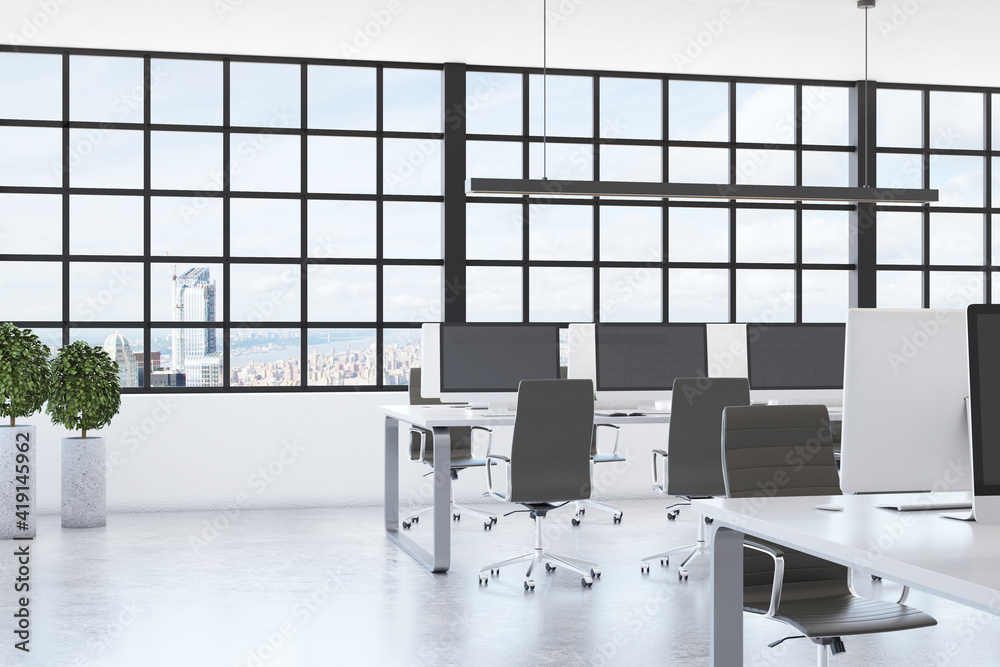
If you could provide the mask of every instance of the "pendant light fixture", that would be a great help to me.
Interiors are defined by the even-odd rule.
[[[547,67],[547,0],[543,0],[543,70],[542,74],[543,94],[543,179],[469,178],[467,184],[467,192],[475,194],[554,196],[583,196],[664,198],[668,197],[689,198],[768,200],[786,200],[793,201],[925,203],[938,201],[938,191],[934,189],[872,188],[867,181],[867,169],[864,184],[850,187],[682,183],[659,183],[616,181],[551,180],[547,178],[547,132],[546,117],[547,91],[546,87]],[[875,0],[858,0],[857,6],[865,10],[865,96],[868,94],[867,54],[868,50],[868,9],[875,6]],[[871,145],[866,140],[865,144],[869,151]]]

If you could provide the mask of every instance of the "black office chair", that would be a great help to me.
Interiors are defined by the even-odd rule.
[[[535,546],[532,552],[493,563],[481,569],[479,576],[480,584],[487,584],[491,575],[499,573],[501,567],[524,561],[529,562],[524,582],[525,591],[534,590],[535,583],[531,576],[534,566],[544,564],[549,573],[560,565],[582,575],[581,584],[589,588],[600,575],[600,570],[595,563],[544,551],[542,540],[543,521],[548,512],[570,501],[589,498],[591,494],[591,473],[590,452],[593,424],[593,385],[591,380],[569,380],[522,380],[519,386],[510,457],[487,452],[487,476],[490,495],[502,501],[524,505],[535,523]],[[494,467],[503,468],[506,485],[504,492],[497,491]]]
[[[593,431],[591,451],[591,459],[592,465],[627,461],[626,457],[618,452],[620,429],[619,425],[609,424],[595,424]],[[623,516],[622,507],[590,499],[576,501],[574,516],[571,520],[572,525],[579,526],[584,516],[587,507],[611,513],[614,525],[620,523]],[[610,451],[600,452],[598,432],[600,428],[614,429],[614,440]]]
[[[672,387],[668,450],[653,450],[653,481],[655,489],[666,495],[685,499],[668,506],[668,520],[674,520],[680,511],[676,507],[690,504],[691,499],[721,496],[725,494],[721,449],[722,433],[722,414],[726,406],[750,405],[749,381],[744,378],[703,378],[676,378]],[[649,573],[649,562],[658,558],[664,567],[673,554],[688,552],[678,569],[678,578],[685,581],[688,576],[687,565],[698,556],[709,553],[706,526],[712,520],[706,517],[699,519],[697,543],[672,549],[643,559],[640,571]],[[657,462],[662,462],[662,475],[658,469]]]
[[[451,444],[451,462],[450,471],[453,482],[458,479],[458,472],[470,467],[485,467],[487,459],[474,457],[472,449],[473,430],[488,433],[488,438],[492,438],[492,429],[481,426],[471,427],[449,427],[449,433]],[[433,432],[415,426],[410,428],[409,459],[426,463],[433,468],[434,456]],[[409,400],[411,405],[442,405],[441,400],[434,398],[424,398],[420,393],[420,367],[410,368],[409,387]],[[453,520],[459,521],[463,512],[479,518],[484,521],[484,529],[490,529],[498,520],[495,515],[457,504],[454,499],[454,485],[452,485],[451,496],[451,508]],[[432,512],[434,507],[428,507],[411,514],[401,520],[401,524],[404,529],[409,529],[411,525],[419,522],[420,516]],[[491,442],[487,441],[487,452]]]
[[[903,604],[910,590],[905,586],[898,601],[888,602],[865,599],[856,595],[850,582],[850,568],[758,539],[746,538],[744,564],[744,610],[789,624],[817,644],[817,664],[823,667],[828,664],[827,646],[834,655],[845,650],[841,637],[934,626],[936,620],[924,612]],[[723,456],[727,497],[736,498],[783,496],[825,496],[842,494],[835,460],[827,407],[820,405],[726,407],[723,418]]]

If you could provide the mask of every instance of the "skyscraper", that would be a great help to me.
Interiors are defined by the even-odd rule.
[[[104,351],[119,365],[119,379],[121,387],[139,387],[138,376],[138,363],[127,340],[117,332],[107,337],[103,345]]]
[[[209,267],[191,268],[181,275],[173,277],[173,320],[181,322],[216,322],[216,283],[211,279]],[[175,328],[173,332],[171,364],[174,370],[185,373],[187,387],[213,386],[204,383],[212,381],[212,374],[204,373],[205,358],[217,352],[216,329],[206,328]],[[213,366],[218,362],[214,361],[208,365]]]

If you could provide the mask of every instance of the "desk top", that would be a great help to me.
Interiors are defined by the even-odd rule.
[[[514,423],[515,413],[487,416],[484,409],[467,409],[463,406],[413,405],[389,405],[379,407],[389,417],[424,428],[479,425],[492,426],[510,425]],[[616,417],[606,416],[606,409],[595,412],[594,424],[662,424],[669,423],[669,413],[662,412],[654,413],[646,413],[641,416]]]
[[[760,497],[733,499],[693,500],[692,509],[715,520],[717,524],[846,565],[995,614],[1000,614],[1000,525],[958,521],[942,518],[937,511],[899,512],[875,507],[902,499],[916,501],[928,494],[887,494],[793,497]],[[845,507],[844,511],[817,510],[815,505],[834,502]],[[945,502],[963,494],[940,493],[933,497]]]

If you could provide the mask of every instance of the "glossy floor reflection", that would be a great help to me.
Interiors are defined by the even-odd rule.
[[[521,566],[506,569],[486,587],[476,583],[480,566],[531,548],[532,523],[525,513],[505,517],[489,532],[477,520],[454,523],[452,571],[432,576],[384,538],[381,507],[112,515],[104,529],[62,530],[57,516],[39,517],[38,536],[30,545],[30,655],[15,650],[15,543],[6,541],[0,571],[0,665],[89,666],[213,666],[236,667],[340,665],[708,665],[709,563],[704,559],[690,565],[690,580],[679,583],[674,562],[667,569],[654,562],[649,575],[639,573],[642,557],[693,541],[697,519],[686,509],[675,523],[666,521],[663,500],[625,502],[624,522],[613,526],[610,515],[590,509],[580,527],[571,527],[569,508],[551,514],[545,540],[554,551],[598,561],[604,576],[590,589],[581,588],[578,576],[565,571],[535,573],[536,591],[525,593]],[[938,627],[882,636],[847,639],[847,652],[832,661],[838,667],[881,665],[994,665],[1000,663],[1000,619],[916,592],[910,602],[938,617]],[[812,665],[814,645],[799,639],[768,650],[766,643],[794,633],[780,623],[746,617],[745,665]],[[900,589],[892,583],[871,584],[865,579],[864,592],[891,597]],[[432,521],[428,516],[412,529],[413,535],[429,539]]]

